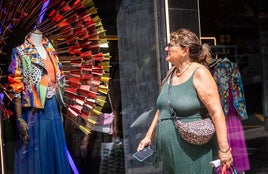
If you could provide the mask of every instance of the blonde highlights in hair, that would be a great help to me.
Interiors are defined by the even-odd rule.
[[[211,49],[209,45],[207,44],[201,44],[199,39],[196,34],[191,31],[188,29],[179,29],[178,31],[172,32],[170,36],[171,40],[172,41],[176,44],[178,44],[183,48],[188,47],[189,49],[189,56],[195,61],[207,66],[210,64],[212,58],[211,55]]]

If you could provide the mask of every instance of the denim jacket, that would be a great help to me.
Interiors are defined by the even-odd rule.
[[[47,70],[43,62],[34,45],[29,42],[28,39],[29,35],[27,35],[23,44],[17,47],[12,49],[11,61],[8,70],[8,78],[9,84],[13,91],[21,96],[21,101],[22,107],[27,107],[44,108],[45,103],[49,77]],[[55,50],[52,45],[50,41],[44,36],[42,43],[47,52],[51,59],[55,69],[56,75],[56,81],[57,85],[62,86],[64,85],[64,77],[62,71],[62,66],[58,59],[58,57],[54,54]]]

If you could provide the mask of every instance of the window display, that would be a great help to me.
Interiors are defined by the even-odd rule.
[[[9,75],[8,81],[9,85],[12,89],[11,93],[16,93],[14,98],[16,111],[12,116],[18,123],[18,133],[15,138],[19,143],[15,150],[15,173],[29,173],[33,172],[38,173],[49,173],[53,172],[60,173],[70,173],[70,165],[75,173],[77,166],[73,166],[71,157],[68,150],[72,153],[76,150],[74,147],[87,146],[85,139],[93,132],[99,130],[101,123],[99,116],[104,116],[103,107],[108,103],[107,94],[109,93],[110,67],[110,56],[109,52],[103,52],[102,44],[107,44],[107,39],[101,19],[98,14],[93,1],[1,1],[0,6],[1,25],[0,28],[0,44],[1,56],[3,55],[10,61],[4,62],[6,67],[9,65],[8,71]],[[81,137],[73,142],[69,143],[74,136]],[[104,133],[113,133],[113,127],[109,127],[109,131]],[[59,156],[53,157],[55,150],[60,150],[55,154],[62,154]],[[109,121],[109,126],[113,124],[114,117]],[[64,101],[64,105],[59,106],[57,102]],[[49,165],[43,165],[44,161],[50,161]],[[58,147],[52,142],[59,143]],[[43,125],[47,125],[46,130]],[[71,146],[74,144],[79,144],[76,146]],[[25,159],[25,154],[29,156]],[[49,124],[47,120],[51,120]],[[54,161],[62,161],[57,163]]]
[[[15,113],[18,127],[15,139],[15,150],[14,173],[52,173],[67,174],[71,172],[67,156],[67,149],[63,125],[59,106],[55,97],[55,91],[58,85],[62,85],[62,74],[59,62],[57,57],[54,53],[54,49],[50,41],[42,35],[43,34],[36,30],[27,35],[23,44],[17,47],[12,50],[11,61],[8,70],[8,77],[9,85],[15,93]]]

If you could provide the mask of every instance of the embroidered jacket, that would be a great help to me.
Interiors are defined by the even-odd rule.
[[[25,40],[23,44],[15,48],[13,48],[11,58],[11,62],[8,68],[8,79],[9,83],[13,90],[21,96],[21,101],[22,107],[27,107],[44,108],[49,78],[47,70],[43,62],[34,45],[30,43],[27,39],[30,36],[28,35]],[[64,80],[62,71],[62,66],[58,59],[58,57],[54,54],[55,50],[50,42],[47,38],[43,37],[42,43],[47,52],[47,56],[50,56],[52,63],[55,68],[56,76],[56,83],[61,86],[63,86]]]
[[[227,117],[228,113],[229,105],[233,104],[237,112],[242,118],[242,119],[246,119],[248,118],[246,110],[246,104],[244,96],[244,92],[242,80],[241,75],[239,69],[237,65],[226,58],[216,64],[215,67],[211,68],[212,73],[215,80],[218,86],[219,93],[221,100],[222,107],[225,114]],[[231,88],[231,93],[233,97],[233,101],[229,101],[229,88]]]

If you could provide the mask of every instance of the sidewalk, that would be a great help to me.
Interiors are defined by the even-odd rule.
[[[264,123],[262,119],[258,119],[258,115],[257,117],[251,116],[249,121],[243,121],[243,122],[245,128],[245,132],[244,130],[247,145],[250,164],[251,169],[245,173],[248,174],[268,174],[268,131],[265,131],[264,127]]]

